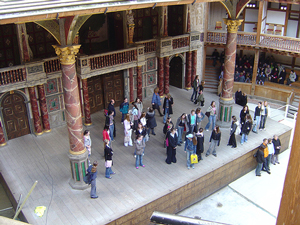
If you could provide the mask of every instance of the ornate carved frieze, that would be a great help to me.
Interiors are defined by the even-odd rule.
[[[41,65],[35,65],[30,67],[28,66],[27,68],[28,74],[34,73],[43,72],[43,66]]]
[[[162,47],[170,46],[171,44],[171,40],[167,40],[169,41],[163,41],[162,43]]]

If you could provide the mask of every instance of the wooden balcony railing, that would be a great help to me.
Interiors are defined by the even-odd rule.
[[[240,45],[248,45],[255,46],[256,44],[256,33],[248,32],[238,32],[237,37],[237,44]]]
[[[61,67],[60,60],[56,57],[51,58],[45,59],[44,64],[45,72],[47,73],[51,73],[61,71]]]
[[[135,43],[135,44],[140,45],[144,45],[144,53],[151,53],[156,51],[156,39],[151,39],[151,40],[136,42]]]
[[[300,39],[281,36],[276,35],[262,34],[260,36],[260,40],[259,44],[256,44],[256,33],[248,32],[238,32],[237,37],[237,44],[239,45],[243,45],[260,47],[264,47],[271,48],[279,50],[295,52],[300,52]],[[226,44],[227,37],[227,33],[223,31],[219,32],[215,31],[208,31],[207,34],[207,41],[205,42],[211,43],[222,44]]]
[[[189,35],[183,35],[179,36],[178,38],[178,36],[174,38],[172,38],[172,45],[173,49],[175,49],[185,47],[190,45],[190,39]]]
[[[26,71],[24,66],[15,66],[13,67],[5,68],[0,70],[0,86],[10,84],[19,82],[26,81]]]
[[[261,34],[260,39],[260,44],[258,45],[265,47],[277,49],[290,51],[295,52],[300,52],[300,39],[287,37],[283,36],[277,36],[265,34]]]
[[[133,48],[129,49],[123,50],[112,52],[114,53],[106,53],[102,54],[94,55],[89,59],[90,61],[90,66],[91,70],[93,70],[116,65],[130,62],[137,61],[137,48]]]

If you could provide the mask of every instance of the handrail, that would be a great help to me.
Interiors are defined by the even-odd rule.
[[[289,97],[287,99],[286,103],[289,105],[291,102],[292,97],[294,94],[294,92],[291,92]]]
[[[280,36],[276,35],[268,34],[261,33],[260,36],[271,37],[275,37],[279,38],[293,41],[298,41],[296,42],[300,41],[300,39],[298,38],[289,37],[285,36]]]
[[[275,111],[279,111],[281,109],[285,108],[284,113],[284,118],[287,118],[288,115],[293,116],[294,120],[296,118],[295,114],[297,114],[297,112],[294,114],[288,112],[289,108],[292,108],[298,110],[298,108],[292,105],[288,104],[284,105],[276,109],[275,110]],[[275,114],[275,116],[273,111],[272,116],[269,117],[272,118],[273,118],[280,115],[281,114]]]

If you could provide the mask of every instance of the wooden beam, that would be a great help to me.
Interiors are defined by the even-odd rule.
[[[259,44],[260,40],[261,28],[262,18],[262,14],[264,3],[263,1],[260,1],[259,4],[258,20],[257,25],[257,33],[256,40],[256,44]]]
[[[285,20],[284,27],[284,31],[283,36],[286,36],[287,31],[288,21],[290,11],[291,5],[289,4],[288,3],[287,7]]]
[[[254,95],[255,91],[255,87],[256,83],[257,72],[259,60],[259,50],[255,50],[254,62],[253,71],[252,81],[251,88],[251,95]]]
[[[12,18],[5,19],[1,19],[0,21],[0,25],[14,23],[21,23],[32,22],[42,20],[49,20],[56,19],[56,18],[59,13],[59,18],[64,17],[80,15],[82,16],[84,15],[101,14],[105,12],[107,7],[107,13],[119,11],[131,10],[135,9],[148,8],[153,7],[154,3],[150,3],[148,2],[146,3],[137,4],[125,5],[116,5],[109,7],[105,6],[97,8],[91,9],[85,9],[81,10],[60,12],[58,8],[55,13],[47,13],[40,15],[36,15]],[[157,2],[156,8],[157,7],[161,6],[178,5],[191,4],[195,1],[193,0],[183,0],[179,1]],[[219,0],[196,0],[196,3],[211,2],[219,2]]]

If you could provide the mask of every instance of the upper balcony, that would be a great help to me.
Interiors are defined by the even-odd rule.
[[[294,38],[282,36],[266,34],[260,34],[260,39],[257,44],[257,33],[251,32],[237,32],[237,45],[242,46],[254,48],[263,50],[264,49],[270,49],[276,51],[280,51],[287,55],[289,54],[293,55],[294,54],[300,54],[300,38]],[[227,33],[224,31],[207,31],[206,45],[213,45],[218,44],[225,45],[227,38]]]
[[[154,57],[163,57],[190,51],[197,50],[203,40],[203,33],[196,32],[192,32],[187,34],[170,37],[165,37],[158,39],[153,39],[145,41],[137,42],[132,47],[125,49],[98,54],[92,55],[77,55],[76,67],[78,75],[83,79],[98,75],[140,66],[145,65],[147,58]],[[22,65],[4,68],[0,69],[0,82],[1,92],[33,86],[45,83],[47,79],[61,76],[61,65],[59,60],[57,57],[53,57],[42,60],[26,63]]]

